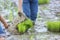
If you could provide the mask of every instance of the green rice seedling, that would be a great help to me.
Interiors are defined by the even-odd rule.
[[[33,27],[33,23],[30,19],[26,19],[26,20],[22,22],[17,25],[17,29],[19,33],[23,33],[27,31],[28,31],[29,28]]]
[[[39,6],[41,4],[45,4],[49,3],[49,0],[38,0]]]
[[[13,19],[13,13],[10,9],[10,13],[8,18],[10,21],[10,23]]]
[[[59,30],[60,26],[60,22],[58,21],[54,22],[47,22],[47,27],[49,31],[58,32],[59,32],[60,28]]]
[[[28,26],[28,24],[31,28],[33,25],[33,21],[29,19],[28,19],[23,23],[26,23],[24,24]]]
[[[19,33],[24,33],[26,30],[26,25],[25,27],[24,23],[20,23],[17,25],[17,29]]]

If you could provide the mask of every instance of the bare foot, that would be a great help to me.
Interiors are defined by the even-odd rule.
[[[0,40],[5,40],[5,38],[4,37],[0,37]]]

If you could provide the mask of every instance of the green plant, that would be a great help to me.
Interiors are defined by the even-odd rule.
[[[9,20],[12,21],[13,19],[13,13],[10,9]]]
[[[47,22],[47,27],[49,31],[58,32],[59,32],[60,28],[60,21],[55,21],[57,22]]]
[[[38,0],[39,5],[40,4],[44,4],[49,3],[49,0]]]
[[[19,33],[24,33],[26,30],[26,25],[25,27],[24,23],[20,23],[17,25],[17,29]]]
[[[33,25],[33,24],[32,20],[28,19],[26,20],[25,20],[24,24],[25,22],[25,24],[30,26],[31,28]]]
[[[33,27],[33,23],[30,19],[26,19],[26,20],[18,24],[17,27],[19,33],[23,33],[27,31],[29,28]]]

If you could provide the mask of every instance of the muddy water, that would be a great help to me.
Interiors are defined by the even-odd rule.
[[[50,3],[49,4],[39,5],[39,11],[38,11],[38,16],[35,24],[34,29],[29,30],[28,32],[22,35],[12,35],[5,40],[60,40],[60,33],[53,33],[53,32],[50,32],[47,29],[45,25],[46,21],[48,21],[48,20],[58,20],[60,18],[60,0],[50,0]],[[0,6],[2,8],[0,9],[1,11],[5,11],[7,13],[7,11],[5,11],[4,7]],[[14,6],[12,7],[12,10]],[[3,1],[1,0],[0,2]],[[8,6],[9,7],[9,6]],[[9,8],[8,9],[9,9]],[[14,11],[15,12],[15,11]],[[16,15],[16,14],[15,14]]]
[[[41,5],[39,5],[38,17],[35,24],[34,30],[32,29],[34,31],[29,31],[29,32],[22,35],[14,35],[12,36],[16,39],[13,40],[60,40],[60,33],[56,33],[50,32],[48,31],[45,25],[46,21],[50,20],[54,20],[52,21],[57,20],[58,20],[60,16],[59,17],[60,11],[59,13],[60,8],[59,10],[60,6],[60,1],[58,0],[51,0],[49,4]],[[54,6],[53,7],[53,5],[54,5]]]

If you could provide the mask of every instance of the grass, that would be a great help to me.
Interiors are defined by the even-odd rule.
[[[38,0],[39,6],[41,4],[45,4],[49,3],[50,0]]]
[[[24,21],[23,22],[18,24],[17,27],[17,29],[19,33],[23,33],[27,31],[28,31],[29,28],[33,27],[33,22],[29,19],[28,19]]]
[[[46,23],[48,30],[54,32],[60,32],[60,21],[52,22],[51,23],[50,21]]]

